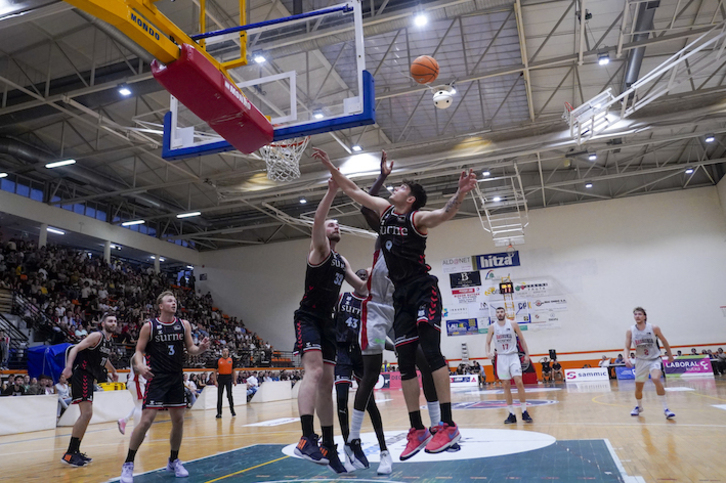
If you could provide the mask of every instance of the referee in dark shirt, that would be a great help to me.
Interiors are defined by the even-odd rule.
[[[216,380],[215,384],[218,390],[217,407],[217,411],[216,418],[222,418],[222,409],[223,393],[226,387],[227,392],[227,396],[229,403],[231,415],[236,416],[234,405],[232,389],[232,385],[236,385],[236,381],[234,367],[234,359],[230,357],[228,348],[224,348],[222,352],[222,357],[217,361],[216,370]]]

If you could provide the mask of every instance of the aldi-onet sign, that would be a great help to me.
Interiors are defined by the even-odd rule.
[[[512,254],[506,252],[482,255],[475,256],[477,267],[478,270],[499,268],[506,267],[520,266],[519,252],[515,250]]]

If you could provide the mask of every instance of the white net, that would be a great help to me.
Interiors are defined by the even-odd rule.
[[[293,180],[300,177],[299,161],[309,142],[310,136],[299,138],[295,138],[272,143],[266,146],[260,147],[260,152],[267,165],[267,176],[269,180],[284,182]]]

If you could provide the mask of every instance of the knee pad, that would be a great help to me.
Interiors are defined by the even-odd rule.
[[[417,343],[408,343],[397,347],[399,367],[402,380],[406,380],[415,379],[417,376],[415,364]]]
[[[440,333],[435,329],[426,324],[419,324],[419,342],[423,351],[426,360],[432,372],[433,372],[447,365],[440,348]]]

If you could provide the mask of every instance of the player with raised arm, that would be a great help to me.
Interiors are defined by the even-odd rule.
[[[522,420],[527,423],[533,422],[527,410],[525,391],[522,379],[522,367],[518,352],[518,341],[524,352],[524,363],[529,359],[529,351],[522,332],[517,323],[506,319],[505,308],[497,307],[496,312],[497,321],[490,326],[485,345],[485,351],[487,358],[492,358],[491,349],[491,343],[494,338],[497,355],[497,360],[494,369],[502,382],[509,413],[508,417],[503,423],[508,424],[516,424],[516,418],[513,403],[510,380],[514,379],[518,392],[522,414]]]
[[[315,463],[327,465],[336,473],[344,473],[355,469],[341,464],[334,441],[334,408],[332,395],[334,380],[334,368],[336,360],[336,328],[333,314],[344,279],[360,294],[367,296],[367,285],[353,272],[348,263],[335,249],[341,238],[338,221],[325,219],[339,188],[336,182],[331,178],[328,182],[328,189],[315,212],[305,278],[305,291],[298,310],[294,313],[294,320],[296,339],[294,352],[302,355],[304,374],[298,396],[298,408],[301,420],[302,436],[295,449],[295,455]],[[322,444],[318,446],[318,437],[314,433],[314,414],[317,410],[322,429]]]
[[[643,409],[642,394],[644,385],[650,375],[655,386],[658,398],[661,402],[666,419],[671,419],[676,416],[668,407],[665,389],[661,380],[662,375],[661,368],[661,351],[658,343],[659,339],[664,345],[669,362],[673,362],[674,358],[669,344],[658,326],[648,323],[646,311],[641,307],[636,307],[633,312],[634,318],[636,323],[626,332],[625,353],[629,353],[633,344],[636,348],[635,371],[635,396],[637,404],[631,413],[631,416],[639,416]],[[626,358],[625,365],[630,368],[634,366],[630,360]]]
[[[104,313],[99,323],[100,330],[93,332],[69,350],[65,367],[62,373],[71,383],[72,404],[78,404],[80,411],[80,415],[73,427],[69,446],[61,461],[71,466],[78,467],[85,466],[93,460],[80,452],[80,445],[93,414],[93,395],[95,381],[106,382],[106,374],[104,368],[111,373],[114,381],[118,380],[117,372],[109,360],[112,346],[111,339],[117,324],[117,317],[110,313]]]
[[[178,457],[183,435],[183,426],[186,403],[183,379],[184,349],[191,355],[201,354],[209,348],[209,340],[205,337],[198,346],[193,343],[190,323],[175,316],[177,309],[177,302],[173,292],[165,291],[158,296],[156,301],[160,312],[159,317],[149,320],[141,328],[132,362],[135,373],[140,375],[148,381],[140,420],[135,422],[134,430],[131,435],[127,457],[122,467],[121,483],[132,483],[135,456],[159,410],[168,409],[171,421],[170,448],[170,455],[166,470],[174,473],[176,477],[187,477],[189,474]]]
[[[407,438],[407,445],[401,456],[402,460],[408,459],[425,447],[427,452],[436,453],[444,451],[460,440],[460,432],[452,417],[449,370],[440,348],[441,298],[436,277],[429,274],[430,267],[425,262],[425,252],[427,231],[454,217],[467,193],[475,187],[476,179],[473,170],[461,173],[457,191],[443,208],[426,212],[418,211],[426,204],[426,193],[422,186],[413,182],[405,182],[395,189],[388,200],[371,196],[346,177],[333,165],[325,151],[316,148],[313,155],[323,163],[346,195],[380,215],[379,234],[390,278],[394,286],[393,301],[395,314],[393,323],[404,395],[411,425]],[[416,350],[420,343],[430,365],[441,411],[441,421],[434,437],[422,423],[419,405],[420,390],[415,368]]]

